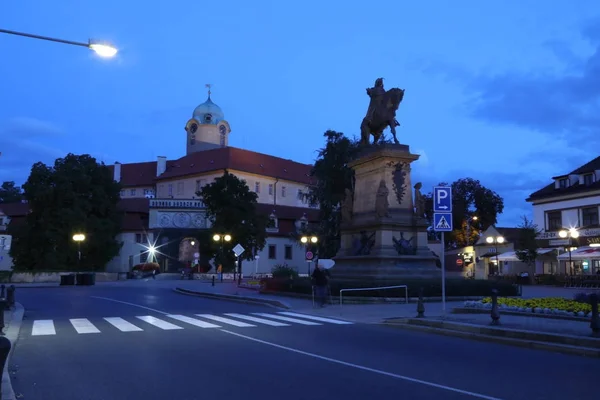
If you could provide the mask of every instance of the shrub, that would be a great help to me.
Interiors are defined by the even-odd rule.
[[[353,282],[344,282],[332,280],[330,283],[331,293],[335,296],[339,295],[340,289],[381,287],[403,285],[408,286],[408,297],[418,297],[419,288],[423,287],[425,297],[441,297],[441,279],[412,279],[377,281],[369,280]],[[447,279],[446,284],[446,296],[489,296],[493,288],[497,289],[500,296],[517,296],[519,291],[518,287],[509,283],[482,280],[462,279]],[[274,277],[272,278],[262,278],[261,283],[261,292],[284,292],[302,294],[312,294],[312,284],[309,278],[290,279]],[[383,289],[378,289],[359,291],[342,292],[344,296],[363,297],[405,297],[405,288]]]
[[[271,271],[273,278],[288,279],[295,279],[299,277],[298,273],[296,269],[284,264],[279,264],[275,266],[274,266]]]
[[[538,298],[526,299],[504,298],[498,297],[498,304],[502,304],[509,306],[536,309],[536,308],[566,311],[575,313],[582,312],[587,313],[591,311],[591,305],[586,303],[576,301],[563,298]],[[491,303],[491,298],[487,297],[482,300],[482,303]]]
[[[574,296],[574,301],[581,303],[589,303],[590,299],[589,294],[584,292],[579,292],[581,293],[576,293]]]
[[[151,271],[156,270],[158,273],[160,270],[160,265],[157,263],[143,263],[145,264],[141,264],[135,265],[132,269],[132,271],[149,272],[153,272]]]

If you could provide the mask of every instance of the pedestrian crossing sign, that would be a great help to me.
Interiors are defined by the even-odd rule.
[[[452,213],[434,213],[434,219],[433,223],[434,231],[441,232],[450,232],[453,230],[452,217]]]

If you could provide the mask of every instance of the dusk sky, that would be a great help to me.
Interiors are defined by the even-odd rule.
[[[439,182],[472,176],[505,198],[505,210],[498,225],[516,226],[521,215],[532,212],[525,200],[530,193],[549,183],[552,176],[565,173],[600,155],[600,6],[598,1],[422,1],[214,1],[131,2],[107,0],[101,2],[25,0],[0,3],[0,28],[85,42],[90,38],[112,41],[121,51],[115,59],[102,59],[84,48],[0,34],[0,181],[13,180],[22,185],[35,161],[50,163],[68,153],[89,153],[108,164],[147,161],[163,155],[173,160],[185,155],[185,125],[195,107],[207,99],[205,83],[213,83],[212,100],[221,106],[232,128],[230,145],[312,164],[328,128],[357,136],[369,102],[365,90],[383,76],[386,88],[399,87],[407,90],[398,112],[400,141],[422,156],[413,166],[413,182],[422,181],[426,189]]]

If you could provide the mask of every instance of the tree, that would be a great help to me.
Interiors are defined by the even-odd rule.
[[[15,185],[15,181],[4,181],[0,187],[0,203],[8,203],[19,202],[22,198],[23,195],[21,187]]]
[[[245,250],[241,256],[242,260],[252,260],[257,252],[263,249],[266,244],[266,229],[270,224],[269,217],[257,213],[257,194],[250,190],[245,181],[225,171],[223,175],[204,187],[196,194],[202,198],[206,208],[207,215],[212,221],[212,234],[228,234],[232,236],[232,246],[239,243]],[[224,269],[230,269],[234,264],[235,256],[229,247],[222,252],[218,251],[221,243],[213,241],[213,254],[217,254],[217,262],[222,264]]]
[[[331,258],[337,253],[340,243],[340,206],[345,196],[346,189],[353,189],[354,171],[347,165],[358,156],[359,146],[357,139],[350,139],[340,132],[329,130],[324,133],[326,140],[325,147],[319,150],[317,159],[310,175],[317,180],[315,185],[311,187],[306,196],[309,204],[320,207],[320,220],[318,232],[320,238],[319,251],[321,258]]]
[[[479,236],[479,233],[497,222],[497,216],[503,212],[504,206],[503,199],[495,192],[485,187],[477,180],[470,178],[462,178],[452,183],[453,223],[454,231],[445,235],[446,245],[451,246],[462,247],[475,242]],[[425,196],[426,217],[432,222],[433,218],[433,195],[430,193]],[[448,186],[448,183],[441,183],[437,186]],[[469,229],[469,235],[466,234]]]
[[[522,217],[523,222],[519,226],[519,230],[515,246],[515,252],[518,259],[530,266],[534,263],[538,256],[538,247],[537,236],[542,232],[536,224],[535,224],[525,216]]]
[[[14,259],[16,270],[76,270],[85,269],[102,270],[108,262],[118,255],[122,244],[115,239],[122,227],[122,214],[117,208],[120,197],[120,185],[114,181],[113,175],[106,165],[100,164],[90,155],[79,155],[69,154],[64,158],[57,159],[52,168],[40,162],[33,165],[30,176],[24,186],[24,196],[30,207],[25,223],[14,227],[14,236],[10,254]],[[84,233],[87,239],[81,244],[81,264],[78,258],[78,247],[72,238],[75,233]]]

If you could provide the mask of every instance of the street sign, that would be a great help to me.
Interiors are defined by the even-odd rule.
[[[312,260],[314,256],[314,255],[311,251],[307,251],[305,256],[308,261]]]
[[[451,187],[438,186],[434,187],[433,196],[433,209],[434,213],[444,213],[442,212],[451,213],[452,211],[452,194]]]
[[[238,244],[232,249],[236,256],[237,257],[238,257],[246,250],[239,244]]]
[[[460,259],[460,258],[456,260],[456,265],[460,267],[461,265],[462,267],[464,263],[462,259]]]
[[[436,232],[452,232],[453,228],[452,213],[448,212],[444,213],[437,212],[439,213],[434,213],[434,219],[433,227]]]

